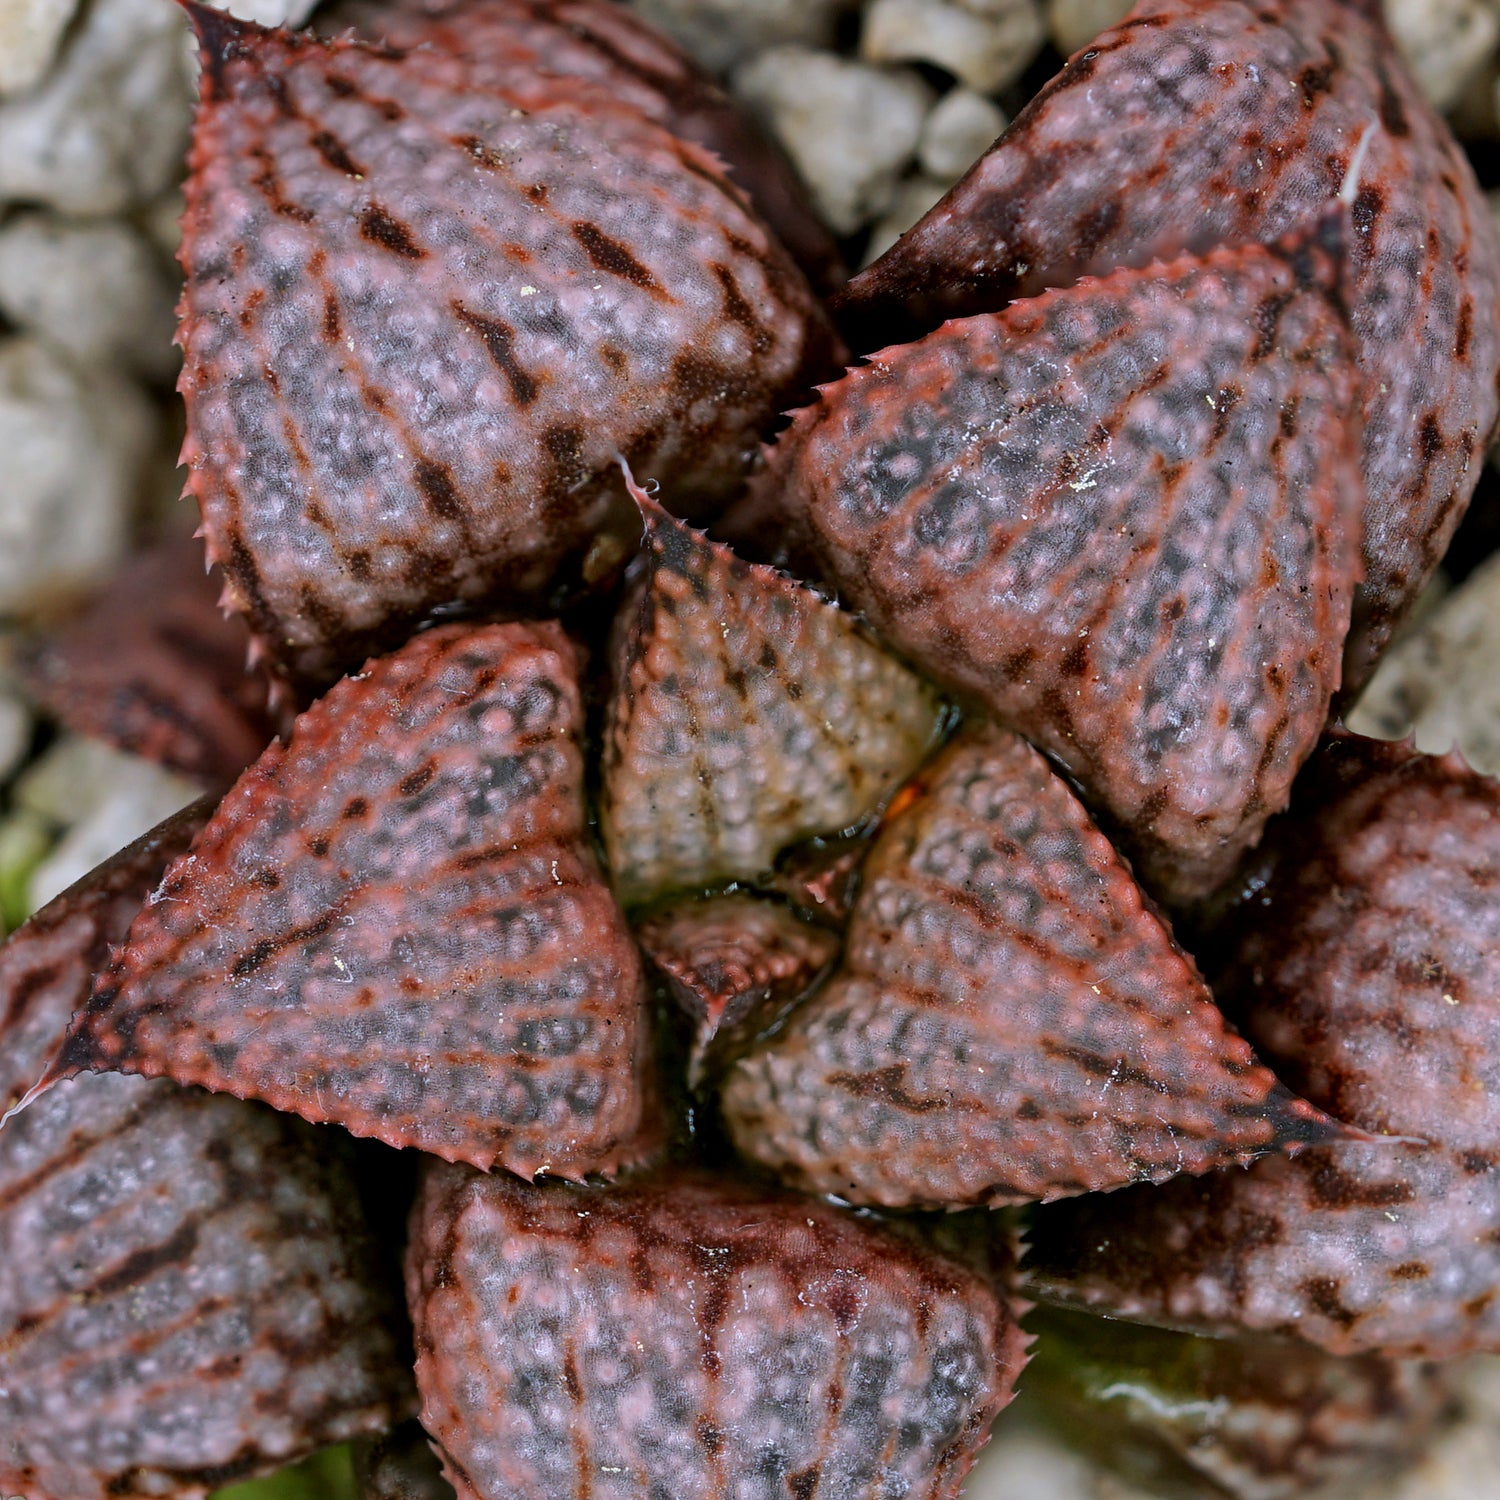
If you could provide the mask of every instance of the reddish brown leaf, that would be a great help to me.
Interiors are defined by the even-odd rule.
[[[1424,1443],[1452,1407],[1452,1366],[1371,1356],[1340,1358],[1268,1338],[1204,1338],[1095,1317],[1038,1309],[1026,1322],[1038,1338],[1025,1387],[1072,1444],[1124,1474],[1151,1495],[1200,1495],[1218,1500],[1291,1500],[1336,1486],[1339,1494],[1389,1495],[1390,1478],[1421,1455]]]
[[[331,1442],[384,1428],[410,1408],[410,1380],[399,1352],[394,1299],[380,1282],[350,1180],[336,1152],[308,1126],[256,1106],[144,1079],[113,1076],[63,1082],[0,1129],[0,1490],[38,1500],[87,1500],[146,1495],[202,1496],[234,1477],[272,1471]],[[8,1105],[32,1082],[63,1039],[71,1013],[86,1000],[90,981],[171,858],[185,848],[209,809],[187,809],[56,899],[0,947],[0,1103]]]
[[[485,600],[532,606],[572,580],[608,574],[629,551],[637,530],[614,464],[619,453],[707,509],[738,487],[764,425],[836,350],[811,291],[712,158],[585,80],[517,69],[502,88],[450,51],[394,49],[266,31],[194,6],[206,60],[183,223],[185,456],[212,558],[224,564],[233,600],[286,669],[317,684],[406,635],[415,620],[436,607]]]
[[[129,560],[64,626],[29,643],[19,662],[23,682],[44,708],[68,728],[163,764],[209,784],[228,784],[263,750],[274,734],[265,677],[246,668],[250,638],[241,619],[224,616],[217,603],[221,585],[205,573],[202,545],[186,539],[163,544]]]
[[[298,720],[288,747],[273,746],[239,782],[137,921],[74,1028],[64,1065],[162,1075],[241,1095],[388,1142],[529,1175],[545,1170],[568,1176],[609,1170],[640,1152],[646,1036],[640,960],[593,859],[584,818],[576,653],[555,624],[434,629],[338,685]]]
[[[837,832],[871,813],[920,761],[938,731],[942,705],[934,692],[869,638],[853,618],[783,573],[746,562],[672,518],[642,495],[648,553],[646,577],[628,596],[617,623],[616,680],[604,742],[602,832],[617,887],[627,901],[767,874],[779,850],[809,836]]]
[[[1173,897],[1197,895],[1226,875],[1288,791],[1325,722],[1348,619],[1361,495],[1350,416],[1356,386],[1338,282],[1340,255],[1331,218],[1314,235],[1116,274],[946,326],[911,346],[888,350],[828,388],[779,443],[768,484],[807,533],[825,574],[892,644],[953,685],[971,692],[1060,761],[1129,837],[1132,852],[1152,888]]]
[[[918,226],[848,288],[847,312],[879,341],[899,326],[931,327],[940,317],[999,308],[1018,295],[1167,255],[1283,235],[1339,192],[1361,137],[1371,129],[1354,199],[1349,291],[1364,383],[1365,579],[1358,591],[1345,675],[1355,691],[1445,549],[1472,492],[1496,413],[1496,378],[1500,360],[1500,244],[1467,158],[1412,82],[1372,0],[1141,0],[1126,21],[1081,51],[1018,117],[1000,142]]]
[[[605,1191],[527,1184],[442,1166],[430,1173],[414,1215],[407,1289],[417,1328],[424,1424],[441,1445],[461,1497],[500,1500],[519,1495],[578,1500],[593,1494],[711,1500],[730,1494],[860,1500],[876,1494],[947,1500],[957,1492],[1021,1366],[1024,1338],[989,1282],[956,1261],[825,1204],[693,1176],[662,1177]]]
[[[519,69],[587,79],[607,89],[614,98],[719,157],[787,248],[823,291],[841,284],[846,276],[839,252],[786,158],[754,127],[715,80],[671,40],[625,6],[604,0],[354,0],[335,7],[321,23],[326,33],[353,24],[360,35],[404,49],[424,44],[451,52],[483,70],[485,81],[506,85]]]
[[[747,895],[733,894],[675,904],[643,920],[636,930],[641,947],[667,981],[668,990],[693,1025],[689,1081],[696,1083],[709,1057],[721,1058],[752,1040],[812,986],[838,955],[839,939],[828,928],[807,923],[784,905]]]
[[[1469,771],[1455,758],[1423,757],[1408,747],[1340,735],[1319,752],[1288,815],[1268,840],[1269,883],[1256,879],[1224,985],[1243,1008],[1247,1030],[1295,1087],[1366,1130],[1429,1142],[1346,1144],[1205,1181],[1051,1210],[1036,1225],[1028,1280],[1040,1295],[1140,1319],[1219,1331],[1240,1327],[1299,1335],[1337,1353],[1374,1349],[1431,1358],[1500,1347],[1500,902],[1500,784]]]
[[[1040,756],[1011,733],[979,727],[951,744],[923,775],[927,794],[890,821],[867,861],[839,973],[774,1036],[733,1067],[724,1090],[723,1109],[736,1145],[792,1182],[854,1201],[900,1207],[1016,1203],[1203,1171],[1292,1144],[1329,1139],[1340,1127],[1286,1091],[1226,1027],[1196,972],[1142,897],[1119,858]]]

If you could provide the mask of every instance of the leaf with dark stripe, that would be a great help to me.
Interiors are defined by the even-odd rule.
[[[1360,510],[1354,367],[1340,284],[1342,253],[1334,217],[1270,249],[1253,246],[1111,275],[947,325],[910,346],[889,349],[823,391],[778,443],[765,483],[807,538],[828,578],[893,646],[941,679],[971,693],[1060,761],[1120,830],[1151,889],[1172,898],[1195,897],[1225,877],[1288,792],[1326,720],[1349,616]]]
[[[443,1449],[447,1471],[464,1500],[505,1500],[521,1494],[559,1500],[667,1494],[694,1500],[730,1495],[855,1500],[878,1495],[953,1500],[1021,1366],[1025,1339],[991,1282],[959,1262],[825,1203],[698,1176],[657,1176],[606,1190],[531,1185],[434,1164],[415,1210],[407,1266],[408,1296],[417,1331],[424,1425]]]
[[[1218,1500],[1289,1500],[1336,1486],[1337,1494],[1389,1495],[1391,1478],[1418,1457],[1452,1404],[1451,1366],[1370,1356],[1340,1358],[1266,1338],[1207,1338],[1039,1308],[1026,1319],[1038,1342],[1027,1372],[1027,1391],[1071,1442],[1154,1495],[1200,1495]]]
[[[175,862],[74,1026],[63,1068],[122,1069],[227,1091],[388,1142],[530,1175],[544,1170],[568,1176],[609,1170],[640,1153],[647,1044],[640,959],[592,855],[584,816],[576,654],[559,627],[550,624],[436,628],[339,684],[298,720],[287,747],[273,746],[238,782],[186,857]]]
[[[738,1149],[800,1186],[862,1203],[933,1207],[1014,1203],[1106,1189],[1250,1160],[1261,1153],[1337,1137],[1341,1127],[1286,1091],[1227,1027],[1193,967],[1139,892],[1122,862],[1038,753],[1005,730],[970,729],[920,775],[923,793],[889,820],[866,863],[839,972],[772,1037],[734,1065],[724,1089],[723,1111]]]
[[[144,1079],[113,1076],[63,1082],[0,1129],[0,1490],[40,1500],[103,1500],[107,1496],[201,1496],[234,1478],[270,1472],[331,1442],[384,1429],[410,1408],[394,1300],[381,1280],[341,1157],[309,1127],[256,1106]],[[184,850],[210,810],[200,803],[178,815],[66,892],[10,937],[0,952],[0,1105],[13,1103],[54,1054],[93,977],[170,860]]]
[[[826,927],[813,925],[779,903],[744,894],[731,894],[674,904],[645,918],[636,928],[640,946],[665,979],[669,992],[692,1025],[689,1081],[696,1084],[707,1065],[716,1064],[765,1030],[819,979],[838,954],[839,938]]]
[[[1026,1275],[1038,1295],[1127,1317],[1219,1332],[1242,1328],[1300,1336],[1337,1353],[1377,1350],[1429,1358],[1500,1348],[1500,785],[1467,769],[1456,757],[1428,758],[1405,746],[1338,735],[1311,762],[1290,813],[1274,826],[1233,933],[1221,988],[1264,1053],[1311,1099],[1374,1134],[1402,1138],[1309,1151],[1295,1161],[1262,1162],[1246,1173],[1048,1210],[1036,1224]]]
[[[27,690],[64,726],[213,784],[228,784],[263,750],[274,734],[265,675],[246,667],[251,640],[240,619],[223,615],[217,602],[220,584],[205,574],[202,544],[187,539],[160,545],[129,560],[67,623],[27,644],[18,664]]]
[[[915,229],[850,285],[844,310],[868,349],[900,329],[930,328],[942,317],[1000,308],[1019,295],[1170,254],[1281,236],[1339,191],[1367,130],[1371,134],[1358,167],[1348,288],[1362,372],[1365,578],[1356,593],[1345,690],[1356,691],[1448,544],[1474,488],[1497,412],[1496,379],[1500,361],[1500,244],[1468,159],[1416,87],[1372,0],[1141,0],[1126,21],[1081,50],[1017,118],[996,146]]]
[[[637,535],[614,461],[620,453],[709,512],[739,488],[767,423],[837,357],[837,343],[808,285],[713,158],[592,80],[523,67],[494,67],[438,46],[399,48],[266,31],[195,7],[207,56],[184,214],[183,390],[189,427],[184,453],[211,557],[225,567],[231,600],[285,671],[316,687],[401,638],[438,606],[534,607],[614,573]]]
[[[464,58],[490,83],[508,81],[524,70],[585,79],[607,89],[615,99],[715,154],[817,286],[826,291],[843,282],[845,273],[836,244],[817,216],[789,161],[754,126],[717,82],[671,40],[625,6],[606,0],[356,0],[331,7],[318,22],[330,36],[353,24],[360,35],[406,50],[419,46],[434,47]]]
[[[615,687],[610,701],[603,757],[602,833],[616,885],[627,901],[767,874],[781,849],[813,835],[836,833],[871,813],[920,761],[938,733],[942,705],[933,690],[871,640],[852,617],[783,573],[744,562],[638,495],[646,525],[645,573],[628,593],[616,623]]]

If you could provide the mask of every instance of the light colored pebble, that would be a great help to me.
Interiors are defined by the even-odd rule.
[[[76,0],[0,0],[0,97],[22,93],[36,85],[45,75],[55,56],[63,34],[76,8]]]
[[[1465,87],[1457,102],[1446,112],[1449,122],[1456,136],[1462,141],[1493,140],[1500,136],[1500,57],[1492,55]]]
[[[181,220],[185,205],[183,192],[175,187],[155,200],[142,211],[141,222],[152,242],[168,259],[175,260],[181,245]]]
[[[1500,37],[1500,15],[1491,0],[1384,0],[1387,23],[1420,88],[1435,108],[1443,112],[1456,105],[1470,81],[1494,54]]]
[[[144,463],[157,440],[159,420],[154,408],[132,382],[107,370],[81,368],[30,336],[0,341],[0,581],[0,612],[21,610],[86,577],[118,556],[126,545],[132,509]]]
[[[0,685],[0,783],[8,780],[20,764],[26,753],[31,741],[34,721],[29,707],[21,697]]]
[[[1490,774],[1500,774],[1500,675],[1495,665],[1500,656],[1500,557],[1491,558],[1441,602],[1428,619],[1407,633],[1391,648],[1347,721],[1356,732],[1390,740],[1414,732],[1419,749],[1441,754],[1456,745],[1475,768]]]
[[[676,40],[712,72],[726,72],[760,50],[786,44],[826,47],[833,42],[839,15],[851,9],[855,0],[631,0],[633,8]]]
[[[941,67],[981,94],[1000,90],[1018,78],[1036,55],[1045,40],[1045,27],[1036,0],[991,0],[983,5],[977,0],[873,0],[864,13],[860,44],[861,56],[868,61],[883,63],[921,61]]]
[[[172,342],[176,288],[158,251],[138,232],[120,220],[69,220],[41,211],[16,214],[0,228],[0,309],[16,324],[85,363],[115,364],[155,378],[167,377],[178,364]]]
[[[111,752],[113,758],[94,785],[75,787],[75,795],[90,804],[87,814],[75,820],[32,874],[28,891],[33,908],[40,907],[102,862],[200,795],[200,789],[185,779],[137,757]]]
[[[905,180],[898,185],[890,209],[873,225],[865,253],[865,265],[869,264],[882,255],[910,228],[922,218],[947,192],[951,185],[949,181],[919,176]]]
[[[236,17],[268,27],[301,27],[316,7],[318,0],[207,0],[207,3]]]
[[[924,173],[935,180],[954,182],[990,147],[1007,126],[1006,116],[991,100],[967,88],[955,88],[942,98],[927,117],[918,146],[918,161]]]
[[[885,212],[892,202],[898,180],[914,155],[924,119],[936,96],[922,78],[909,70],[875,68],[828,53],[787,45],[766,51],[733,74],[732,89],[782,143],[812,194],[823,217],[837,233],[848,234]]]
[[[53,72],[33,92],[0,104],[0,198],[45,204],[65,213],[79,215],[116,214],[159,196],[179,175],[191,117],[191,86],[181,50],[186,19],[172,0],[87,0],[80,24],[71,31]]]
[[[1132,0],[1048,0],[1047,21],[1049,35],[1056,50],[1067,57],[1088,45],[1102,32],[1117,24],[1127,16],[1132,6]]]

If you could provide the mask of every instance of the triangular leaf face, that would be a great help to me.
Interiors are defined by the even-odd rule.
[[[647,917],[637,927],[638,940],[691,1025],[690,1082],[696,1083],[710,1054],[719,1058],[752,1040],[813,985],[839,953],[838,936],[825,926],[812,924],[779,903],[740,893],[677,903]]]
[[[182,331],[189,487],[201,506],[210,556],[225,568],[232,600],[286,671],[316,686],[405,635],[431,609],[459,602],[537,603],[556,587],[609,574],[628,551],[635,525],[613,465],[619,453],[707,509],[739,487],[763,426],[836,351],[812,292],[712,158],[585,81],[532,72],[491,88],[459,57],[430,48],[401,50],[266,31],[196,7],[205,61],[184,218]]]
[[[647,530],[647,573],[623,607],[604,751],[602,829],[615,884],[626,900],[766,875],[780,850],[812,835],[834,833],[866,817],[920,761],[938,733],[942,704],[931,688],[867,637],[853,618],[783,573],[744,562],[641,497]]]
[[[165,543],[131,559],[64,626],[29,643],[19,662],[24,683],[46,710],[71,729],[212,784],[227,785],[263,750],[274,734],[265,676],[246,667],[251,640],[241,619],[224,616],[217,603],[221,585],[205,574],[202,544],[185,539]]]
[[[1373,1349],[1430,1358],[1500,1348],[1500,905],[1500,783],[1404,746],[1338,736],[1319,752],[1288,816],[1275,826],[1254,896],[1240,913],[1223,986],[1259,1046],[1307,1096],[1374,1134],[1399,1137],[1314,1150],[1293,1161],[1261,1162],[1247,1173],[1049,1210],[1037,1222],[1026,1270],[1038,1295],[1123,1316],[1221,1332],[1244,1328],[1299,1335],[1338,1354]]]
[[[1417,88],[1370,0],[1141,0],[1127,20],[1074,56],[983,159],[921,223],[849,286],[844,311],[868,348],[950,316],[1000,308],[1014,297],[1181,252],[1276,238],[1292,230],[1354,176],[1349,294],[1363,372],[1363,468],[1370,498],[1365,518],[1365,577],[1356,597],[1346,685],[1355,692],[1445,549],[1472,492],[1496,411],[1496,375],[1500,360],[1500,244],[1467,157]]]
[[[317,25],[330,35],[352,24],[360,36],[405,50],[424,45],[463,57],[486,83],[513,84],[518,70],[585,79],[681,138],[702,145],[720,159],[788,250],[821,290],[839,285],[846,276],[837,247],[785,157],[758,132],[719,84],[665,34],[615,0],[552,0],[544,6],[523,0],[348,0],[322,12]]]
[[[736,1493],[824,1497],[907,1496],[914,1500],[953,1500],[1023,1362],[1024,1339],[1003,1300],[983,1275],[918,1243],[822,1202],[696,1175],[656,1176],[603,1191],[524,1183],[434,1164],[417,1202],[408,1257],[409,1300],[416,1328],[423,1425],[439,1444],[461,1496],[500,1500],[519,1495],[573,1497],[600,1492],[596,1476],[608,1474],[617,1495],[646,1495],[670,1473],[673,1494],[708,1498]]]
[[[800,1186],[863,1203],[933,1207],[1012,1203],[1093,1191],[1241,1162],[1284,1145],[1330,1139],[1341,1128],[1285,1090],[1224,1023],[1195,970],[1141,896],[1122,862],[1040,755],[1007,731],[981,727],[956,740],[920,777],[927,792],[889,822],[867,861],[839,972],[778,1034],[732,1068],[723,1095],[724,1112],[737,1147]]]
[[[611,1169],[640,1152],[646,1043],[641,966],[622,917],[593,860],[584,817],[576,652],[555,624],[436,628],[342,682],[299,719],[288,747],[273,746],[237,784],[185,858],[176,862],[101,981],[67,1048],[67,1067],[136,1071],[256,1098],[308,1118],[479,1165],[573,1176]]]
[[[0,1490],[7,1494],[101,1500],[124,1496],[203,1496],[229,1478],[265,1473],[351,1435],[379,1432],[410,1409],[410,1378],[400,1354],[396,1307],[358,1214],[356,1190],[336,1152],[308,1126],[255,1105],[139,1078],[113,1076],[65,1081],[0,1128]],[[210,811],[200,803],[173,818],[57,898],[0,946],[0,1108],[15,1103],[63,1041],[71,1014],[87,999],[90,981],[171,858],[183,851]]]
[[[1353,416],[1356,382],[1342,300],[1337,219],[1273,248],[1247,247],[1092,281],[941,328],[912,345],[887,350],[823,391],[779,442],[766,483],[807,538],[829,580],[898,649],[939,678],[972,693],[1061,762],[1120,830],[1151,889],[1170,898],[1197,896],[1225,877],[1271,813],[1285,805],[1292,779],[1325,724],[1349,617],[1361,505]]]

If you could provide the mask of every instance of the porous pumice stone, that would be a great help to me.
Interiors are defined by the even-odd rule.
[[[867,860],[839,971],[784,1027],[731,1067],[722,1095],[723,1114],[736,1148],[798,1186],[863,1204],[931,1208],[1026,1202],[1206,1171],[1289,1146],[1337,1137],[1342,1127],[1286,1091],[1227,1027],[1196,971],[1136,887],[1125,865],[1039,753],[1008,731],[984,725],[968,730],[920,774],[917,793],[888,822]]]
[[[1209,1179],[1049,1209],[1038,1216],[1023,1273],[1034,1295],[1114,1315],[1212,1332],[1246,1329],[1295,1335],[1339,1354],[1371,1350],[1435,1359],[1500,1347],[1500,908],[1500,785],[1467,769],[1457,757],[1429,758],[1403,746],[1339,735],[1319,750],[1290,813],[1275,828],[1236,923],[1220,989],[1258,1048],[1309,1098],[1384,1140],[1345,1143]]]
[[[740,486],[764,426],[836,355],[836,342],[805,280],[713,158],[587,80],[519,69],[502,88],[465,58],[436,48],[399,49],[262,30],[195,7],[204,65],[184,215],[182,324],[189,488],[199,503],[210,557],[225,567],[230,598],[287,673],[315,688],[404,637],[433,607],[482,599],[536,607],[559,589],[604,578],[628,555],[637,527],[615,464],[621,454],[708,512]]]
[[[435,47],[464,57],[490,83],[504,86],[525,69],[590,80],[680,137],[699,144],[719,157],[733,180],[747,191],[757,210],[817,286],[829,290],[846,279],[838,249],[784,155],[752,125],[719,84],[665,34],[614,0],[359,0],[346,0],[325,13],[321,26],[329,34],[351,23],[363,37],[401,48]]]
[[[157,1081],[116,1076],[72,1080],[41,1096],[0,1130],[0,1490],[32,1500],[99,1500],[123,1496],[203,1496],[235,1478],[270,1472],[327,1444],[386,1429],[414,1405],[393,1289],[385,1285],[341,1155],[310,1126],[257,1105]],[[0,1110],[12,1106],[42,1072],[93,978],[172,858],[184,851],[211,811],[205,802],[185,811],[109,861],[15,931],[0,952]]]
[[[1000,308],[1016,296],[1184,251],[1279,237],[1318,212],[1356,168],[1348,294],[1362,372],[1363,466],[1369,496],[1363,527],[1365,576],[1357,592],[1344,686],[1355,692],[1448,545],[1473,490],[1497,412],[1496,377],[1500,364],[1500,242],[1465,154],[1412,80],[1372,0],[1141,0],[1123,23],[1088,43],[1019,115],[1003,138],[925,219],[846,289],[841,311],[862,350],[934,325],[943,317]]]
[[[509,1500],[513,1497],[714,1500],[731,1493],[742,1500],[862,1500],[875,1494],[937,1500],[955,1497],[1021,1367],[1026,1340],[992,1281],[967,1265],[825,1203],[691,1173],[662,1174],[604,1190],[526,1183],[433,1163],[418,1195],[407,1258],[408,1298],[416,1330],[423,1426],[436,1439],[461,1500]]]
[[[636,938],[691,1028],[689,1082],[697,1085],[711,1059],[717,1061],[755,1038],[813,986],[839,954],[839,936],[827,927],[813,924],[783,904],[742,892],[673,903],[639,921]]]
[[[1346,226],[1337,210],[1273,247],[1243,246],[1095,279],[1013,303],[1002,312],[953,321],[910,345],[888,348],[822,390],[777,442],[760,488],[830,583],[892,645],[939,680],[973,695],[1061,762],[1119,832],[1150,890],[1168,900],[1193,899],[1225,878],[1271,814],[1285,806],[1296,771],[1317,743],[1337,684],[1358,559],[1362,489],[1358,470],[1357,379],[1343,293]]]
[[[186,538],[168,541],[128,559],[66,622],[23,643],[17,673],[34,699],[67,728],[211,784],[228,785],[266,746],[274,734],[265,675],[246,668],[250,639],[241,619],[223,614],[217,603],[220,585],[205,573],[202,543]]]
[[[591,850],[584,809],[577,654],[559,627],[551,624],[438,627],[337,685],[296,722],[288,745],[273,744],[234,786],[187,856],[175,861],[79,1015],[57,1071],[113,1070],[160,1075],[248,1097],[388,1143],[525,1174],[607,1172],[644,1151],[649,1042],[641,961]]]
[[[628,590],[615,624],[614,676],[602,751],[601,831],[615,886],[626,902],[766,875],[781,850],[812,836],[840,832],[871,813],[921,761],[939,733],[943,707],[937,692],[875,642],[853,617],[784,573],[744,561],[639,495],[646,530],[643,572]]]

